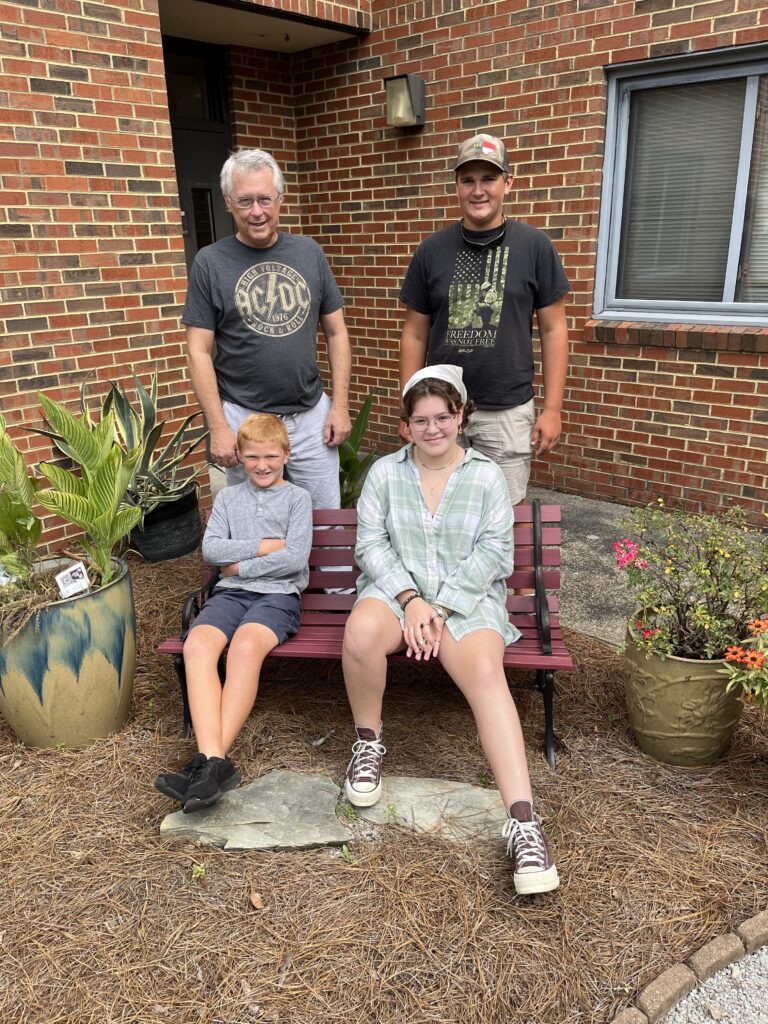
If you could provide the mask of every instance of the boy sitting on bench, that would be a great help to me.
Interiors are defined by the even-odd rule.
[[[239,427],[237,442],[239,457],[246,474],[245,482],[222,489],[216,497],[201,548],[206,562],[222,567],[220,580],[189,631],[183,649],[192,722],[199,751],[183,769],[159,775],[153,784],[161,792],[182,803],[185,814],[212,805],[239,783],[241,778],[228,754],[254,705],[262,662],[272,649],[297,632],[300,619],[300,594],[309,581],[308,562],[312,539],[312,510],[309,492],[284,480],[283,473],[290,451],[288,433],[282,421],[269,413],[250,415]],[[218,662],[229,644],[223,688],[218,675]]]

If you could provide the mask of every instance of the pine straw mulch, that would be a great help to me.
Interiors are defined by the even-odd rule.
[[[302,1024],[374,1022],[378,1024],[569,1024],[606,1022],[660,971],[767,905],[768,737],[766,714],[748,707],[730,753],[712,769],[689,771],[658,765],[640,753],[629,738],[621,688],[621,661],[611,648],[577,634],[569,636],[577,671],[560,675],[556,719],[562,745],[555,773],[540,755],[542,716],[538,695],[520,692],[518,703],[528,744],[535,793],[556,849],[562,888],[546,897],[516,898],[501,841],[474,848],[388,826],[362,833],[345,858],[335,849],[295,853],[230,852],[159,840],[159,824],[172,805],[150,785],[155,773],[188,757],[189,743],[178,738],[180,704],[171,662],[154,655],[154,645],[177,626],[181,598],[196,582],[199,563],[191,556],[155,567],[131,559],[139,616],[139,663],[133,716],[121,734],[81,752],[26,750],[0,725],[0,856],[4,887],[0,934],[0,1020],[14,1024]],[[273,661],[267,663],[262,694],[234,754],[247,780],[282,766],[342,778],[350,742],[350,726],[338,664]],[[389,772],[484,781],[486,768],[467,709],[459,695],[434,672],[403,665],[391,674],[386,717]],[[263,910],[252,907],[253,892],[261,897]],[[332,733],[320,747],[311,742]]]

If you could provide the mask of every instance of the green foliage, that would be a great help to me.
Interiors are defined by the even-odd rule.
[[[79,474],[49,462],[41,462],[38,468],[50,487],[36,490],[35,499],[39,505],[83,531],[82,546],[96,569],[102,584],[109,582],[113,575],[112,554],[119,541],[130,533],[141,518],[141,510],[125,504],[125,492],[142,455],[141,446],[125,451],[116,441],[115,415],[110,411],[98,423],[92,419],[87,409],[78,417],[40,391],[38,395],[44,413],[47,429],[32,428],[35,432],[51,438],[57,448],[79,468]]]
[[[4,418],[0,414],[0,562],[8,574],[22,580],[28,579],[31,575],[41,531],[41,523],[32,510],[39,484],[26,467],[23,457],[8,437]]]
[[[353,508],[357,503],[367,471],[377,456],[371,452],[364,454],[358,451],[366,431],[374,399],[370,394],[365,400],[356,418],[349,438],[339,446],[340,468],[339,474],[340,480],[341,508]]]
[[[158,420],[157,376],[153,374],[148,392],[134,374],[134,383],[137,403],[132,404],[123,386],[112,381],[102,407],[102,420],[112,411],[114,415],[115,437],[127,451],[140,446],[143,455],[133,472],[127,488],[126,501],[140,508],[143,516],[162,503],[175,500],[192,485],[196,471],[194,467],[181,468],[181,464],[208,437],[208,431],[200,432],[196,438],[189,440],[193,422],[204,415],[199,411],[190,414],[165,443],[160,445],[166,422]]]
[[[618,566],[626,572],[639,609],[628,624],[633,641],[649,652],[695,659],[722,659],[728,647],[747,637],[748,625],[768,607],[768,535],[750,530],[744,510],[736,505],[720,515],[666,510],[661,499],[655,505],[633,511],[626,523],[632,534],[614,544]]]

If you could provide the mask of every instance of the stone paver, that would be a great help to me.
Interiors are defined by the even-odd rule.
[[[644,1013],[634,1007],[630,1007],[620,1012],[614,1019],[612,1024],[648,1024],[648,1019]]]
[[[273,850],[306,849],[326,845],[342,845],[353,839],[353,835],[336,818],[336,807],[340,791],[330,779],[318,774],[307,774],[284,770],[276,770],[249,784],[228,793],[213,807],[190,814],[178,811],[168,815],[159,827],[162,838],[185,838],[230,849],[258,849]]]
[[[506,816],[497,791],[448,780],[390,776],[385,776],[382,797],[374,807],[357,809],[358,815],[366,820],[381,824],[398,824],[416,831],[438,832],[449,839],[465,840],[477,837],[500,837]]]
[[[735,931],[744,943],[746,952],[751,954],[764,945],[768,945],[768,909],[743,922]]]
[[[663,972],[640,992],[636,1001],[639,1008],[647,1017],[650,1024],[656,1022],[693,989],[696,983],[696,977],[692,970],[682,964],[678,964]]]
[[[737,935],[732,932],[719,936],[707,943],[691,956],[687,962],[696,975],[699,981],[705,981],[721,969],[740,959],[744,956],[744,945]]]

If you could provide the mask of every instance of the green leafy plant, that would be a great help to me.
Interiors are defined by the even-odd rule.
[[[62,405],[40,392],[39,397],[46,421],[46,428],[30,428],[55,440],[56,445],[77,467],[78,473],[44,460],[38,467],[46,487],[27,468],[24,458],[9,437],[4,420],[0,416],[0,561],[6,574],[0,592],[0,629],[4,643],[8,643],[38,608],[58,599],[58,593],[48,573],[36,571],[43,560],[38,548],[43,525],[35,507],[39,506],[84,531],[78,541],[87,564],[91,585],[103,585],[113,579],[116,569],[112,556],[118,544],[141,519],[141,510],[124,504],[125,489],[141,456],[141,448],[125,452],[115,440],[115,427],[112,414],[97,424],[88,416],[76,417]]]
[[[339,446],[340,468],[339,472],[341,501],[341,508],[353,508],[357,503],[367,471],[377,456],[373,452],[361,453],[359,449],[366,431],[374,399],[370,394],[365,400],[359,411],[352,428],[349,438]]]
[[[96,424],[89,416],[78,417],[40,391],[38,395],[49,430],[35,430],[52,438],[59,449],[79,467],[80,475],[49,462],[40,462],[39,469],[51,486],[37,491],[36,500],[44,508],[83,530],[81,545],[97,570],[101,584],[109,582],[114,573],[112,555],[119,541],[129,534],[141,518],[141,509],[125,505],[126,489],[143,453],[140,446],[125,452],[115,441],[116,427],[111,411]]]
[[[40,484],[29,471],[21,454],[8,437],[4,418],[0,414],[0,562],[8,576],[27,581],[32,574],[41,532],[41,522],[32,509]]]
[[[740,696],[746,701],[752,702],[764,708],[768,707],[768,614],[764,614],[748,624],[747,629],[750,635],[742,644],[729,647],[725,653],[726,665],[723,671],[728,677],[727,690],[741,690]]]
[[[164,503],[174,501],[191,487],[198,470],[193,466],[181,467],[188,456],[204,442],[208,435],[207,429],[190,440],[193,424],[198,418],[202,421],[203,412],[198,411],[188,415],[169,439],[161,443],[167,421],[158,419],[158,391],[157,376],[153,374],[148,391],[133,374],[136,402],[132,404],[123,385],[111,381],[109,391],[102,405],[102,420],[113,412],[117,438],[125,449],[141,448],[141,459],[134,469],[127,487],[126,500],[141,509],[143,516]]]
[[[718,515],[666,509],[661,500],[651,506],[633,511],[626,523],[631,535],[613,543],[618,568],[624,570],[637,601],[637,611],[627,623],[632,640],[647,652],[693,659],[723,659],[729,646],[738,644],[748,636],[748,626],[768,605],[768,536],[749,527],[744,509],[735,506]]]

